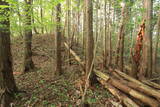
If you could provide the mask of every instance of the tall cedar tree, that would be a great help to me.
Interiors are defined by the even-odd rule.
[[[159,14],[157,24],[157,32],[156,39],[155,48],[153,60],[153,72],[157,72],[157,55],[159,43],[160,29],[160,11]]]
[[[0,107],[9,107],[11,101],[11,97],[14,92],[18,90],[17,89],[14,78],[13,74],[12,65],[12,59],[10,43],[10,29],[9,12],[9,7],[5,7],[10,5],[7,2],[0,0],[0,5],[3,5],[0,8],[0,18],[1,16],[0,25]]]
[[[24,25],[25,24],[24,39],[25,46],[24,50],[25,48],[24,59],[24,72],[28,72],[33,70],[34,69],[34,65],[32,59],[32,49],[31,51],[32,43],[32,30],[31,26],[32,22],[31,16],[32,6],[31,7],[32,3],[32,0],[25,0],[26,5],[25,8],[25,21]]]
[[[142,77],[146,77],[150,78],[152,74],[152,14],[153,0],[144,0],[144,6],[145,10],[144,17],[146,20],[145,34],[144,38],[143,51],[143,58],[142,67],[141,71],[139,75],[139,78],[142,79]]]
[[[92,66],[94,54],[94,45],[93,30],[93,7],[92,0],[86,0],[86,35],[87,39],[86,46],[86,75],[89,75],[89,72],[93,70],[93,66]],[[92,86],[95,82],[97,82],[95,76],[94,72],[91,72],[90,81]]]

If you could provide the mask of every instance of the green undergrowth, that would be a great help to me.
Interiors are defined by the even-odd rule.
[[[65,63],[63,63],[63,67],[64,74],[61,76],[54,76],[55,65],[54,50],[53,44],[54,39],[49,36],[33,36],[33,43],[32,47],[33,53],[33,60],[35,65],[37,69],[36,71],[27,73],[20,75],[15,75],[15,79],[17,84],[17,86],[21,91],[25,91],[27,93],[21,93],[15,94],[15,99],[13,103],[16,107],[67,107],[71,107],[80,106],[81,98],[81,92],[79,88],[75,86],[75,81],[81,77],[82,68],[80,67],[78,63],[73,60],[71,66],[69,66]],[[94,107],[96,106],[98,107],[102,107],[106,106],[111,99],[114,99],[107,90],[103,88],[100,84],[97,84],[93,89],[89,88],[86,95],[85,100],[86,98],[85,102]],[[13,67],[15,72],[22,72],[23,68],[23,40],[22,38],[18,39],[16,37],[16,42],[12,41],[12,50],[14,63],[13,61]],[[66,58],[65,53],[61,53],[63,54],[63,58]],[[79,55],[83,56],[81,52]]]

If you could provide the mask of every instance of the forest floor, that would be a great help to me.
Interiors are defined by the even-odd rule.
[[[34,36],[33,37],[33,48],[32,46],[33,54],[33,60],[35,65],[37,69],[33,72],[26,73],[21,75],[21,73],[23,69],[23,49],[23,41],[22,37],[14,38],[12,38],[12,44],[13,64],[14,74],[17,85],[20,90],[25,91],[27,92],[25,93],[20,93],[15,95],[16,97],[15,101],[12,103],[17,107],[71,107],[80,106],[81,97],[81,93],[80,88],[76,86],[76,82],[79,78],[81,75],[82,70],[80,66],[76,62],[72,61],[72,65],[70,66],[67,65],[67,60],[64,60],[63,67],[64,73],[62,76],[56,77],[54,75],[55,68],[54,47],[54,37],[50,35],[36,35]],[[100,87],[98,83],[94,88],[89,88],[87,92],[86,98],[86,102],[92,106],[90,107],[114,107],[111,103],[111,102],[116,100],[110,93],[101,86]],[[65,59],[66,55],[63,51],[63,58]],[[77,49],[78,52],[78,48],[74,48]]]

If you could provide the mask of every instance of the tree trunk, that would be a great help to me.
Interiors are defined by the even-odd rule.
[[[152,2],[154,1],[150,0],[145,0],[144,3],[144,7],[146,11],[145,12],[144,16],[146,20],[145,34],[144,38],[143,51],[143,59],[141,71],[140,70],[139,76],[140,80],[142,77],[146,77],[150,78],[152,75],[152,7],[153,3]]]
[[[56,7],[56,13],[57,11],[56,16],[56,23],[57,21],[56,30],[56,73],[57,75],[62,74],[62,69],[61,64],[62,66],[61,55],[61,30],[62,32],[61,27],[61,23],[60,25],[61,21],[61,15],[60,17],[61,13],[61,4],[59,3]]]
[[[32,2],[31,0],[27,1],[29,0],[25,0],[26,5],[25,12],[25,21],[24,25],[25,24],[24,39],[24,45],[25,43],[24,51],[25,49],[24,58],[24,72],[28,72],[33,70],[34,69],[34,65],[32,59],[32,51],[31,49],[32,45],[31,47],[32,43],[32,32],[31,23],[32,25],[31,21],[32,22],[30,10],[32,8],[31,6]]]
[[[99,21],[98,17],[99,19],[99,0],[96,0],[96,19],[95,17],[96,22],[96,26],[94,27],[96,27],[95,31],[96,37],[95,35],[96,39],[95,42],[97,42],[98,34]]]
[[[1,27],[0,25],[0,107],[9,107],[11,102],[11,98],[13,94],[13,93],[17,91],[17,89],[14,78],[13,74],[12,63],[12,59],[10,43],[10,29],[9,14],[5,14],[9,12],[9,7],[3,8],[0,7],[0,17],[5,19],[3,20],[1,20],[0,23]],[[9,5],[8,3],[4,1],[0,1],[0,5],[8,6]]]
[[[96,81],[97,83],[94,73],[92,71],[93,70],[93,66],[92,62],[93,64],[94,50],[94,45],[93,30],[93,9],[92,0],[86,0],[86,35],[87,39],[86,46],[86,77],[88,76],[91,71],[91,73],[90,78],[89,78],[92,86]]]
[[[157,55],[159,42],[160,30],[160,11],[159,14],[157,24],[157,32],[156,41],[155,48],[154,55],[153,58],[154,56],[153,61],[153,71],[156,72],[157,72]]]
[[[83,3],[84,3],[83,6],[83,46],[84,60],[86,64],[86,4],[85,6],[86,2],[85,4],[86,1],[84,0]]]
[[[35,25],[34,25],[35,23],[35,21],[34,10],[32,6],[32,22],[34,26],[33,27],[33,30],[35,34],[39,34],[37,30]],[[33,4],[34,4],[33,0],[32,3]]]
[[[41,23],[41,33],[43,34],[44,33],[44,29],[43,18],[43,11],[42,0],[40,1],[41,3],[40,7],[40,11]]]
[[[119,35],[118,36],[118,40],[116,52],[116,60],[115,64],[118,65],[118,66],[122,72],[123,70],[124,63],[123,58],[124,44],[125,30],[125,26],[127,23],[126,24],[127,20],[127,14],[128,16],[127,12],[128,14],[127,5],[126,7],[127,3],[126,2],[125,6],[122,7],[122,23],[120,27]]]
[[[103,63],[103,67],[106,67],[107,61],[107,14],[106,10],[107,4],[107,0],[105,0],[104,10],[104,14],[105,26],[104,37],[105,35],[104,40],[104,54]]]
[[[108,66],[110,66],[112,62],[112,39],[111,34],[112,30],[111,27],[112,21],[110,17],[111,16],[108,16],[108,21],[109,21],[108,25],[108,29],[109,41],[109,47],[108,54],[109,52],[108,56],[109,54],[108,58],[109,56],[108,61]],[[109,0],[109,15],[111,14],[111,1]]]
[[[71,20],[70,22],[71,18],[71,9],[70,11],[71,1],[70,0],[66,0],[67,4],[67,30],[68,44],[70,49],[71,47],[71,28],[70,30],[71,26]],[[72,64],[71,63],[70,58],[70,52],[68,49],[68,61],[69,59],[68,65]]]
[[[18,12],[17,12],[19,24],[19,33],[21,37],[23,37],[22,26],[21,25],[22,21],[22,17],[20,11],[19,1],[17,1],[18,3]]]

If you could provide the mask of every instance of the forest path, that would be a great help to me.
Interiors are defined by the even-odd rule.
[[[18,94],[16,95],[16,99],[13,104],[17,107],[59,107],[63,106],[64,107],[68,107],[79,106],[81,95],[79,88],[75,84],[75,80],[76,82],[79,77],[81,77],[81,69],[79,65],[75,62],[73,60],[72,64],[73,63],[69,68],[64,62],[63,65],[64,75],[59,77],[54,77],[53,73],[55,68],[54,47],[54,36],[48,35],[37,35],[33,36],[33,43],[32,47],[33,53],[33,60],[37,69],[38,70],[34,72],[30,72],[22,75],[18,75],[22,72],[23,68],[23,38],[20,38],[22,37],[12,39],[12,51],[14,63],[13,61],[13,67],[15,72],[15,78],[19,89],[28,92],[26,93]],[[110,101],[115,100],[115,98],[111,97],[110,93],[109,93],[102,87],[98,85],[97,85],[94,90],[92,89],[88,89],[86,97],[86,102],[90,104],[92,106],[102,107],[106,106],[110,107],[111,105]],[[63,57],[67,57],[65,55],[63,52]],[[74,50],[75,48],[78,52],[78,49],[73,47]]]

